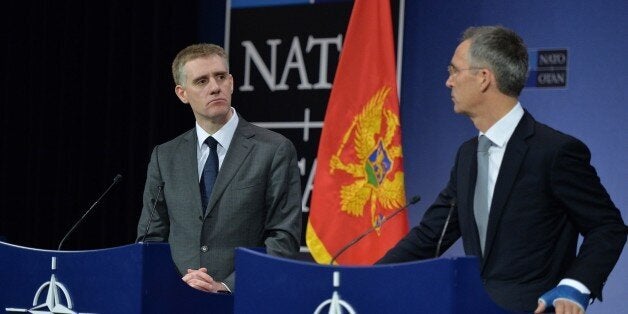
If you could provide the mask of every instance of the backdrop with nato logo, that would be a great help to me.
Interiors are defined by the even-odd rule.
[[[523,106],[538,120],[584,141],[592,151],[592,162],[609,193],[625,219],[628,215],[627,179],[628,127],[626,123],[628,91],[623,85],[628,77],[628,37],[621,34],[628,28],[628,3],[621,1],[586,2],[561,0],[514,3],[499,1],[444,1],[404,1],[402,14],[398,14],[399,2],[392,1],[395,24],[403,16],[401,96],[401,113],[407,196],[420,194],[424,201],[410,211],[410,225],[416,225],[426,209],[446,183],[458,146],[477,132],[467,117],[454,115],[449,90],[445,86],[447,66],[463,30],[469,26],[498,24],[511,28],[521,35],[527,43],[530,56],[530,75],[520,99]],[[226,14],[231,20],[231,27],[227,27],[226,46],[231,48],[231,61],[237,89],[233,104],[249,119],[287,135],[298,148],[304,189],[304,207],[307,211],[312,168],[328,95],[352,1],[327,1],[311,4],[307,1],[234,1]],[[628,276],[628,253],[624,251],[605,288],[605,301],[591,306],[588,313],[615,313],[624,307],[628,289],[625,281]],[[201,25],[201,37],[224,38],[215,26],[211,31]],[[447,252],[446,256],[463,255],[462,245],[458,243]],[[265,94],[254,94],[253,89],[263,90]],[[290,17],[298,13],[298,24]]]

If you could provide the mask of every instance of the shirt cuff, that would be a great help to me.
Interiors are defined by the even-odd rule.
[[[222,284],[226,291],[228,291],[230,294],[232,291],[230,289],[224,282],[219,282]]]
[[[558,285],[566,285],[572,287],[576,289],[580,292],[584,294],[591,294],[590,290],[583,284],[582,283],[578,281],[573,279],[565,278],[560,281]]]

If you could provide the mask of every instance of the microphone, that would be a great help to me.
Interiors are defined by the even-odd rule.
[[[374,226],[368,229],[363,233],[358,236],[341,248],[332,258],[329,265],[333,265],[333,264],[339,256],[358,242],[367,235],[374,231],[377,228],[382,226],[386,222],[391,219],[398,214],[403,210],[421,200],[420,196],[416,195],[411,198],[411,199],[407,204],[397,209],[391,214],[385,217]]]
[[[86,216],[100,201],[104,196],[108,194],[108,193],[115,184],[122,178],[122,174],[117,174],[114,178],[112,183],[109,186],[100,196],[89,208],[82,216],[72,227],[65,235],[58,245],[58,250],[60,251],[63,244],[67,238],[74,230],[83,220]]]
[[[450,207],[444,226],[441,234],[438,241],[436,251],[435,258],[439,257],[440,253],[441,245],[449,223],[451,217],[454,209],[456,206],[456,200],[454,197],[450,202]]]
[[[164,186],[164,182],[162,182],[156,187],[158,188],[158,192],[150,212],[149,220],[146,228],[144,234],[139,242],[139,243],[143,243],[148,233],[150,226],[152,222],[157,203],[159,202],[159,198],[162,193]]]

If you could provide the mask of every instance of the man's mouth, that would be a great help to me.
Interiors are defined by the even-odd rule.
[[[222,98],[217,98],[212,100],[208,103],[222,102],[226,102],[226,99]]]

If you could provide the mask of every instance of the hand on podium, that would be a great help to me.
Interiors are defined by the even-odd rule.
[[[181,278],[186,283],[191,287],[205,292],[220,293],[229,293],[231,292],[227,286],[223,283],[215,280],[208,274],[206,268],[201,268],[197,270],[191,269],[187,269],[187,274]]]

